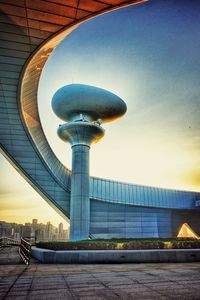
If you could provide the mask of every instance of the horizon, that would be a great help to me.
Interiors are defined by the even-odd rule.
[[[0,222],[4,222],[9,224],[13,224],[22,225],[30,224],[32,225],[33,223],[29,221],[30,222],[27,222],[19,223],[15,221],[16,222],[10,221],[12,222],[8,221],[7,221],[0,219]],[[44,225],[48,225],[46,224],[49,223],[55,227],[57,227],[61,224],[65,225],[63,223],[63,222],[58,223],[58,225],[53,224],[51,221],[47,221],[46,223],[41,222],[37,222],[37,225],[42,225],[40,224]],[[68,230],[70,228],[65,228],[63,227],[64,230]],[[33,222],[33,219],[32,220]]]

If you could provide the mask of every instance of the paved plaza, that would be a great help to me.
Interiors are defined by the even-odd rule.
[[[34,260],[32,260],[29,266],[22,264],[17,255],[17,248],[2,248],[0,252],[0,299],[12,300],[35,299],[100,299],[162,299],[200,299],[200,263],[194,263],[136,264],[116,264],[88,265],[51,265],[41,264]]]

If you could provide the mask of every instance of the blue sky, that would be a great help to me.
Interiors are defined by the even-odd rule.
[[[183,189],[198,189],[200,177],[199,160],[199,150],[200,144],[199,131],[200,127],[199,114],[200,105],[199,96],[200,62],[199,58],[200,48],[200,3],[196,1],[156,0],[114,11],[86,22],[71,33],[69,37],[58,46],[47,63],[40,82],[39,99],[39,105],[43,127],[51,145],[59,159],[67,166],[71,166],[71,157],[70,148],[56,137],[56,128],[61,121],[54,116],[50,105],[52,96],[57,89],[64,85],[74,83],[90,84],[110,90],[124,99],[128,107],[127,115],[120,120],[106,126],[106,136],[101,142],[93,147],[91,151],[91,175],[100,176],[130,182]]]

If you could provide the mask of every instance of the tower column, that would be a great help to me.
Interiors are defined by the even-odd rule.
[[[70,240],[84,240],[89,238],[90,218],[90,203],[89,180],[89,158],[90,146],[98,142],[104,135],[105,131],[101,126],[102,123],[114,121],[117,118],[121,117],[126,111],[126,105],[122,99],[106,90],[90,86],[79,84],[72,84],[60,88],[54,95],[52,99],[52,106],[53,110],[57,116],[67,123],[60,125],[57,131],[58,135],[63,141],[71,144],[72,150],[72,163],[71,186],[70,213]]]
[[[89,155],[90,147],[87,145],[83,145],[82,144],[78,145],[72,146],[72,166],[71,187],[71,191],[70,214],[70,240],[81,240],[88,239],[89,235],[90,211],[89,188]]]
[[[89,159],[90,145],[96,142],[104,136],[104,129],[99,125],[88,121],[82,120],[75,120],[59,126],[58,130],[58,134],[61,139],[71,144],[72,152],[72,163],[71,186],[70,209],[70,240],[84,240],[89,238],[90,214],[89,184]]]

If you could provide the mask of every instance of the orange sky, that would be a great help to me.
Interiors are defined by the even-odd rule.
[[[28,222],[32,222],[32,218],[37,218],[38,222],[45,223],[49,221],[56,226],[62,222],[64,226],[64,228],[68,228],[68,223],[48,204],[46,202],[21,176],[0,153],[0,166],[1,164],[0,173],[1,182],[0,187],[0,220],[10,222],[23,223]]]

